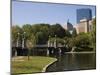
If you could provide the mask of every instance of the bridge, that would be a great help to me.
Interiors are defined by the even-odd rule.
[[[42,45],[36,45],[31,49],[30,55],[41,55],[42,53],[43,55],[50,55],[50,54],[64,54],[65,52],[69,52],[71,49],[68,48],[67,45],[64,44],[64,45],[61,45],[60,43],[58,43],[56,38],[57,36],[55,35],[55,38],[53,42],[52,43],[49,35],[49,40],[47,41],[47,44],[42,44]],[[29,51],[28,48],[25,45],[26,45],[26,42],[25,41],[27,41],[25,40],[25,36],[22,37],[22,41],[20,41],[19,37],[17,38],[17,40],[15,44],[12,44],[14,46],[12,47],[12,56],[17,56],[18,55],[22,56],[22,55],[27,55]],[[63,41],[65,43],[65,40]],[[18,36],[19,36],[19,33]],[[24,35],[25,35],[25,34]]]
[[[30,53],[30,55],[47,55],[48,56],[53,54],[57,55],[55,54],[65,54],[63,53],[68,52],[71,50],[69,49],[64,45],[50,46],[49,46],[46,44],[42,45],[35,45],[32,49]],[[25,46],[24,48],[20,46],[18,47],[12,47],[12,56],[24,56],[28,54],[28,50]]]

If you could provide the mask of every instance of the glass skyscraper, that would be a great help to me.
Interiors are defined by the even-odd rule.
[[[84,9],[77,9],[77,23],[81,22],[79,21],[83,19],[91,20],[92,18],[92,13],[91,9],[87,8],[82,8]]]

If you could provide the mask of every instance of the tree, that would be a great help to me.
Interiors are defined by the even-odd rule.
[[[22,29],[17,25],[16,26],[12,26],[11,33],[12,31],[12,45],[16,45],[17,41],[18,37],[20,42],[21,40],[21,35],[20,35],[17,33],[22,33]]]
[[[37,40],[38,38],[37,44],[42,44],[46,43],[46,40],[44,36],[46,35],[42,32],[37,32],[36,34]]]
[[[79,45],[79,47],[86,46],[88,47],[90,44],[90,37],[88,33],[83,33],[81,34],[80,34],[75,38],[77,42],[76,44],[77,48]]]
[[[65,37],[66,33],[65,29],[59,24],[53,24],[55,25],[51,25],[49,31],[49,35],[53,37],[56,35],[58,35],[56,36],[62,38]]]
[[[25,34],[26,39],[30,37],[31,37],[32,31],[32,26],[29,24],[25,24],[25,26],[24,24],[22,28],[23,32],[27,32]]]
[[[34,33],[37,38],[36,38],[38,42],[36,43],[39,44],[45,44],[47,42],[49,34],[49,29],[50,25],[48,24],[34,24],[36,25],[32,25],[32,33]],[[45,36],[45,37],[44,38],[44,36]]]
[[[80,34],[75,37],[70,38],[66,37],[64,38],[67,43],[68,46],[71,47],[88,47],[90,44],[90,36],[86,33],[82,33]]]
[[[74,38],[70,38],[68,42],[70,48],[71,47],[72,49],[72,47],[76,46],[76,39]]]
[[[64,37],[65,43],[65,45],[66,43],[68,47],[69,46],[70,40],[72,38],[66,37]]]
[[[28,61],[30,58],[30,52],[33,47],[35,47],[36,43],[36,38],[32,33],[32,36],[31,37],[27,39],[26,44],[26,45],[28,49]]]
[[[52,43],[54,43],[55,39],[56,39],[57,44],[59,44],[63,45],[64,43],[64,39],[62,39],[58,37],[53,37],[48,40]]]
[[[77,35],[76,29],[74,28],[73,27],[72,37],[76,37]]]
[[[70,32],[67,30],[66,31],[66,35],[67,37],[71,37],[72,36]]]
[[[94,21],[92,22],[93,26],[93,30],[91,32],[91,42],[94,50],[96,50],[96,18],[92,20]]]

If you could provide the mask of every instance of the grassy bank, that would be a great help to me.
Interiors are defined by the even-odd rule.
[[[27,74],[39,72],[42,72],[43,68],[49,64],[55,61],[57,59],[55,58],[47,57],[37,56],[33,56],[29,58],[31,59],[28,61],[27,57],[17,57],[12,59],[12,67],[11,65],[12,70],[12,74],[16,75],[17,74],[23,74],[27,73]]]

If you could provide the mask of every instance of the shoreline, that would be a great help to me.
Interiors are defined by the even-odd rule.
[[[46,72],[47,67],[48,67],[53,64],[53,63],[57,61],[56,57],[55,60],[46,65],[43,69],[42,72]]]
[[[76,54],[86,54],[95,53],[97,52],[65,52],[65,54],[75,53]]]
[[[46,72],[46,69],[51,65],[57,61],[57,58],[55,58],[55,59],[45,66],[43,67],[42,71],[38,72],[40,73],[42,73]],[[33,73],[31,74],[17,74],[20,75],[33,75],[37,73]]]

